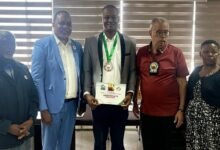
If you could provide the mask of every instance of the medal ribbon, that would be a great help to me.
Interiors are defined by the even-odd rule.
[[[106,56],[107,60],[107,61],[109,64],[111,60],[114,52],[116,48],[116,46],[118,39],[117,41],[118,37],[118,32],[116,32],[116,36],[114,40],[113,45],[111,48],[110,53],[109,53],[106,40],[104,36],[104,31],[103,34],[103,40],[105,51]]]

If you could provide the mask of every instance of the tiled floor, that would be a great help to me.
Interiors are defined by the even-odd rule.
[[[92,128],[91,126],[77,126],[76,129],[76,150],[93,150],[93,145],[94,141],[93,137]],[[128,126],[130,127],[126,127],[125,138],[124,140],[125,150],[143,150],[142,148],[142,144],[139,138],[139,132],[138,128],[137,128],[133,126]],[[109,140],[107,140],[107,150],[111,150],[111,141]]]

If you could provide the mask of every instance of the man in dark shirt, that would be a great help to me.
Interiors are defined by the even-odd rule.
[[[36,89],[31,76],[27,67],[24,65],[16,61],[12,58],[15,51],[15,46],[16,44],[14,36],[8,31],[0,31],[0,149],[15,150],[13,149],[20,150],[31,150],[31,142],[30,137],[34,136],[33,135],[33,122],[36,117],[38,108],[38,97]]]

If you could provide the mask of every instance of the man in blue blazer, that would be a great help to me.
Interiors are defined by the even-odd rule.
[[[37,87],[40,101],[40,107],[42,122],[41,126],[42,132],[42,144],[43,150],[69,150],[71,145],[72,134],[75,123],[76,112],[81,93],[81,82],[82,48],[80,43],[70,39],[72,29],[72,25],[71,18],[69,13],[65,11],[60,11],[55,14],[54,19],[53,25],[54,31],[54,35],[49,36],[42,39],[36,42],[34,46],[32,58],[32,75],[35,83]]]

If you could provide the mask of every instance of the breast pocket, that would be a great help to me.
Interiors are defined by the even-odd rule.
[[[164,62],[160,63],[160,71],[162,75],[172,76],[176,76],[176,68],[174,63],[167,61],[162,61]]]

